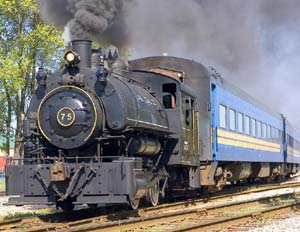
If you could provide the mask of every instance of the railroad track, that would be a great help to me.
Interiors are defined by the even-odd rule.
[[[180,214],[179,216],[175,221],[173,217],[170,224],[166,223],[168,221],[164,219],[163,228],[162,230],[181,232],[186,231],[216,231],[220,230],[224,231],[225,228],[231,227],[238,224],[242,224],[246,222],[254,221],[256,222],[265,220],[266,217],[275,213],[287,212],[285,210],[295,211],[295,208],[300,208],[300,198],[290,198],[290,194],[282,195],[282,199],[274,200],[273,198],[269,198],[269,203],[267,198],[253,201],[249,202],[242,202],[242,203],[219,206],[207,209],[202,211],[200,210],[198,211],[194,210],[185,214],[186,215]],[[260,200],[265,200],[265,202],[261,204]],[[159,229],[160,225],[157,226]]]
[[[254,213],[257,214],[258,206],[261,213],[272,208],[285,207],[285,208],[297,206],[299,201],[294,195],[295,188],[300,193],[300,183],[290,183],[267,185],[251,189],[238,193],[193,200],[184,201],[171,204],[165,204],[154,207],[140,209],[139,211],[122,211],[85,219],[66,222],[67,221],[59,221],[48,223],[48,216],[11,220],[13,221],[0,223],[0,231],[29,231],[33,232],[48,231],[96,231],[104,229],[107,231],[120,231],[131,230],[135,231],[146,230],[157,231],[155,230],[166,231],[182,231],[195,230],[206,226],[210,227],[224,224],[235,221],[234,216],[230,215],[224,215],[227,212],[237,212],[237,209],[248,209],[249,217]],[[236,197],[252,193],[257,194],[264,191],[264,196],[255,199],[239,201]],[[279,196],[284,199],[284,204],[280,201],[274,201],[271,191],[279,188],[286,190]],[[235,215],[238,221],[248,213],[244,211],[244,214]],[[79,210],[75,213],[80,214],[84,212]],[[224,214],[219,216],[222,209]],[[203,204],[208,201],[210,204]],[[198,221],[201,217],[201,223]],[[252,210],[256,207],[256,211]]]

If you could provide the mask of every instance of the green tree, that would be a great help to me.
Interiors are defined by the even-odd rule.
[[[43,23],[40,17],[38,7],[35,0],[0,0],[0,42],[1,46],[0,51],[0,88],[3,92],[2,96],[5,100],[6,109],[2,118],[5,119],[6,145],[6,152],[8,152],[10,147],[9,140],[11,133],[11,127],[15,119],[15,154],[21,155],[23,151],[21,140],[21,133],[23,125],[22,121],[26,107],[26,103],[34,91],[35,87],[35,79],[36,69],[38,66],[51,67],[56,67],[58,58],[60,55],[59,51],[63,46],[63,42],[60,36],[61,32],[50,25]]]

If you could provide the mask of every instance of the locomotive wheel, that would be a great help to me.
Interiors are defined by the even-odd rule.
[[[159,202],[159,197],[160,193],[159,188],[159,180],[155,185],[148,189],[147,196],[146,198],[149,203],[153,206],[157,206]]]
[[[137,210],[139,206],[140,200],[141,199],[133,199],[131,200],[130,198],[129,203],[129,207],[133,210]]]

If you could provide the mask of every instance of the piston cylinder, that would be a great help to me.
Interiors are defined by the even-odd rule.
[[[130,142],[128,151],[130,154],[137,155],[157,155],[161,148],[161,145],[158,139],[149,137],[147,136],[141,136],[139,137],[134,137]]]

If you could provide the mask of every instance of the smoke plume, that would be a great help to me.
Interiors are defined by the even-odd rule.
[[[296,0],[253,0],[249,1],[237,0],[220,1],[216,0],[195,0],[191,1],[169,0],[162,1],[158,0],[140,0],[135,8],[131,9],[126,19],[127,25],[130,25],[129,32],[132,58],[154,55],[165,53],[172,56],[179,56],[198,61],[206,65],[215,67],[224,78],[244,90],[255,98],[276,111],[282,113],[297,126],[300,122],[298,115],[300,111],[300,93],[299,89],[300,83],[300,56],[300,19],[299,15],[300,9],[300,3]]]
[[[249,1],[239,0],[228,0],[224,1],[216,0],[130,0],[38,0],[44,19],[62,28],[68,26],[71,33],[71,39],[93,39],[97,41],[111,43],[117,46],[126,46],[129,50],[132,59],[147,56],[166,54],[173,56],[178,56],[198,61],[207,66],[214,66],[224,78],[233,83],[278,112],[285,114],[290,121],[297,125],[300,121],[298,115],[300,111],[300,92],[298,88],[300,84],[300,42],[300,4],[298,0],[253,0]]]
[[[70,38],[71,40],[80,39],[84,39],[95,40],[101,42],[112,41],[117,45],[121,45],[126,44],[127,40],[124,34],[125,28],[120,26],[124,24],[123,20],[126,4],[131,3],[133,0],[53,0],[37,0],[40,7],[43,18],[48,22],[65,29],[64,38]],[[115,38],[117,35],[120,39]]]

